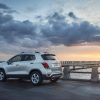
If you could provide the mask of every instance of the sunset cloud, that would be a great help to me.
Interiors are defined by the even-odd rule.
[[[3,12],[1,13],[0,14],[0,42],[2,42],[1,46],[2,44],[3,46],[3,42],[12,45],[16,45],[20,47],[31,48],[36,48],[43,47],[51,45],[63,45],[67,46],[80,45],[83,43],[89,43],[96,42],[100,42],[100,27],[96,25],[94,25],[87,21],[82,20],[77,22],[77,21],[75,20],[79,18],[73,13],[75,12],[69,12],[67,16],[58,12],[54,12],[54,13],[49,15],[46,17],[45,17],[43,22],[46,20],[48,21],[46,23],[34,23],[28,20],[22,21],[15,20],[11,14],[4,14]],[[74,19],[74,21],[70,23],[69,22],[69,21],[65,19],[68,17],[70,17]],[[6,5],[3,7],[3,3],[1,7],[6,9],[8,8],[9,9]]]
[[[16,19],[14,15],[12,15],[16,12],[18,12],[17,16],[19,13],[20,15],[19,11],[15,10],[7,5],[2,3],[0,3],[0,47],[0,52],[4,53],[11,52],[16,52],[32,49],[44,48],[48,48],[51,46],[58,46],[63,45],[66,47],[78,46],[91,45],[100,45],[100,27],[98,24],[94,24],[91,22],[87,20],[80,18],[79,14],[74,12],[75,11],[66,11],[66,13],[63,13],[63,10],[59,11],[53,11],[49,13],[46,13],[45,16],[39,15],[33,15],[33,21],[29,20],[30,19],[24,20],[20,20]],[[29,14],[28,12],[27,15]]]

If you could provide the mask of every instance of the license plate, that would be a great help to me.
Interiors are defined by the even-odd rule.
[[[59,66],[58,62],[57,64],[52,64],[52,67],[59,67]]]

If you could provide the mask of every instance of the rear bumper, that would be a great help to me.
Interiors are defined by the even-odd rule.
[[[60,78],[62,75],[62,73],[55,73],[53,74],[43,75],[43,79],[46,80],[48,80],[52,78]]]

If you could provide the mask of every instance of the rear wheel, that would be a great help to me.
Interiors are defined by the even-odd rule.
[[[30,76],[30,77],[32,84],[36,86],[41,84],[43,81],[43,79],[41,73],[37,71],[33,71]]]
[[[2,70],[0,70],[0,81],[5,81],[6,80],[6,76],[4,71]]]

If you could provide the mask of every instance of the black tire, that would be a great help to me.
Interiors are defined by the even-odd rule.
[[[58,78],[52,78],[49,80],[53,83],[55,83],[60,79]]]
[[[42,84],[43,80],[42,74],[41,73],[37,71],[33,71],[30,75],[30,78],[33,85],[36,86]]]
[[[0,82],[4,82],[6,79],[6,75],[4,71],[5,70],[0,70]]]

